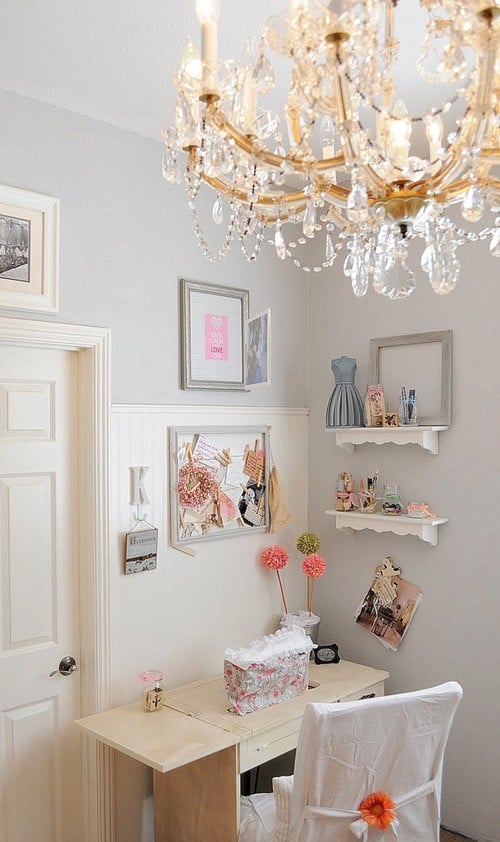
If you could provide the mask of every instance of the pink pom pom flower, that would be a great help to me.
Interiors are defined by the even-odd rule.
[[[289,556],[288,552],[282,547],[278,545],[266,547],[261,554],[261,563],[269,569],[277,571],[284,568],[288,562]]]
[[[324,574],[326,570],[326,562],[324,558],[317,554],[309,554],[304,560],[302,564],[302,569],[305,575],[314,579],[318,578]]]
[[[285,615],[288,611],[284,591],[279,571],[285,567],[289,558],[288,552],[282,547],[278,545],[273,545],[264,549],[261,554],[261,561],[264,566],[271,570],[275,571],[277,575]]]
[[[326,567],[326,563],[324,558],[318,554],[312,553],[305,558],[302,564],[302,570],[307,578],[307,608],[310,616],[312,614],[313,594],[313,590],[314,580],[320,577],[325,573]]]

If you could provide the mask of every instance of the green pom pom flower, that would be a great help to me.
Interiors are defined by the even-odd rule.
[[[297,538],[296,547],[299,552],[304,555],[316,554],[319,549],[320,543],[318,536],[313,533],[308,532],[304,532]]]

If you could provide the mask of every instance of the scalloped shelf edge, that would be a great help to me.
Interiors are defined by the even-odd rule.
[[[338,512],[334,510],[327,510],[324,514],[336,517],[336,528],[349,534],[366,529],[370,529],[379,533],[388,532],[399,535],[413,535],[436,547],[438,543],[438,529],[440,525],[447,523],[449,519],[444,517],[426,518],[411,518],[403,515],[393,516],[388,515],[345,512]]]
[[[439,451],[439,432],[449,430],[448,426],[433,425],[435,426],[419,426],[413,427],[409,426],[391,427],[358,427],[326,428],[326,432],[335,432],[335,441],[337,445],[352,453],[357,445],[368,443],[379,445],[387,443],[393,443],[399,445],[416,444],[436,456]]]

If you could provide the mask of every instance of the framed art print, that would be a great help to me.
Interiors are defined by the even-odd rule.
[[[249,295],[247,290],[198,283],[180,279],[181,383],[183,389],[245,390],[245,363],[244,354]]]
[[[247,333],[246,358],[246,386],[261,385],[270,385],[271,379],[271,373],[270,369],[271,359],[270,329],[271,319],[271,311],[267,310],[248,320]]]
[[[58,247],[59,225],[59,200],[53,197],[0,185],[0,307],[47,312],[58,312]]]

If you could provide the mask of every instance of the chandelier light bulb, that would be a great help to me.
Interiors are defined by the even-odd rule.
[[[183,53],[181,65],[183,71],[196,82],[200,82],[202,78],[202,64],[199,52],[192,42],[189,42]]]
[[[433,116],[430,116],[425,119],[426,134],[429,145],[429,156],[431,161],[435,161],[438,156],[441,145],[443,134],[443,125],[441,117],[438,114]]]
[[[306,11],[308,3],[307,0],[288,0],[289,12],[290,17],[292,17],[301,11]]]
[[[195,0],[201,28],[201,57],[191,43],[184,53],[179,74],[174,126],[164,132],[163,176],[174,185],[181,181],[181,162],[185,160],[184,181],[196,236],[204,255],[213,262],[224,258],[233,242],[238,242],[246,259],[252,262],[269,243],[279,260],[288,259],[308,273],[329,269],[343,252],[344,271],[356,296],[364,296],[370,288],[394,300],[412,294],[422,274],[436,294],[443,295],[455,289],[460,273],[459,251],[488,239],[491,257],[499,257],[500,143],[498,99],[500,24],[499,0],[491,0],[490,6],[468,0],[421,0],[413,5],[424,20],[424,35],[413,71],[405,63],[402,81],[400,59],[405,49],[403,28],[408,25],[408,9],[403,0],[283,0],[285,9],[265,22],[261,34],[252,39],[251,55],[219,62],[217,52],[219,0]],[[216,191],[210,222],[226,230],[220,249],[213,252],[205,238],[201,216],[208,204],[200,198],[205,191]],[[413,111],[406,89],[416,90],[422,81],[423,113]],[[415,251],[422,264],[417,274],[410,269]],[[276,85],[276,71],[285,60],[289,66]],[[305,252],[314,253],[317,263],[311,265]],[[465,224],[484,226],[465,230]]]
[[[219,4],[219,0],[196,0],[195,8],[200,24],[206,24],[215,23],[218,21],[220,8]]]
[[[388,128],[388,148],[389,154],[394,160],[395,167],[402,169],[407,165],[409,153],[412,127],[408,111],[402,100],[398,100],[394,107]]]

